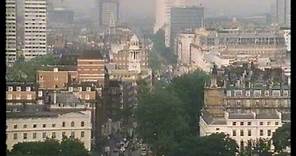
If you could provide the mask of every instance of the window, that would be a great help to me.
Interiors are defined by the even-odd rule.
[[[66,137],[66,132],[62,132],[62,136],[63,138]]]
[[[57,124],[52,124],[52,127],[55,127],[56,125]]]
[[[27,94],[27,100],[31,100],[32,99],[32,95],[31,94]]]
[[[12,94],[7,94],[7,98],[8,100],[12,100]]]
[[[73,87],[69,87],[69,92],[73,92]]]
[[[251,136],[251,130],[248,130],[248,136]]]
[[[75,135],[75,132],[72,131],[71,133],[71,137],[73,137],[74,139]]]
[[[240,125],[244,125],[244,122],[240,122]]]
[[[260,97],[261,95],[261,90],[255,90],[254,93],[255,98],[256,97]]]
[[[26,123],[24,126],[23,124],[23,128],[27,128],[27,127]]]
[[[14,129],[17,129],[17,125],[14,125]]]
[[[52,138],[56,138],[56,132],[52,132]]]
[[[261,128],[260,132],[260,136],[263,136],[263,130]]]
[[[38,91],[38,97],[42,97],[42,91]]]
[[[84,131],[81,131],[81,138],[85,137],[84,136]]]
[[[73,120],[71,123],[71,127],[74,127],[75,125]]]
[[[283,92],[283,96],[288,96],[288,90],[284,90]]]
[[[278,125],[280,123],[276,122],[275,121],[275,125]]]
[[[85,97],[86,100],[89,100],[90,98],[89,94],[86,94]]]
[[[42,138],[46,138],[47,136],[46,137],[46,132],[43,132],[42,134]]]
[[[232,130],[234,131],[232,132],[233,136],[236,136],[236,130]]]
[[[244,136],[244,131],[242,130],[240,130],[240,136]]]
[[[236,122],[233,122],[232,125],[236,125]]]
[[[84,127],[84,121],[81,122],[81,127]]]
[[[79,91],[81,92],[82,91],[82,87],[78,87]]]
[[[46,124],[42,124],[44,125],[41,127],[46,128]]]
[[[251,125],[251,122],[248,122],[248,125]]]
[[[36,128],[38,126],[35,124],[34,123],[33,128]]]
[[[271,130],[268,130],[267,133],[268,136],[271,136]]]
[[[270,125],[270,122],[267,122],[267,125]]]
[[[66,127],[64,126],[66,125],[64,121],[62,124],[62,127]]]
[[[36,139],[37,134],[35,133],[33,133],[33,139]]]
[[[16,140],[17,140],[17,133],[14,133],[13,135],[13,139]]]
[[[269,91],[267,89],[265,92],[265,96],[269,96]]]
[[[221,128],[216,128],[217,131],[221,130],[219,129]]]
[[[27,133],[23,133],[23,138],[24,140],[27,139]]]
[[[260,122],[260,125],[263,125],[263,122]]]

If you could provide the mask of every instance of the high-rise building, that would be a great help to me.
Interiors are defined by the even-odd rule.
[[[177,34],[187,29],[194,30],[192,29],[204,27],[203,26],[204,24],[204,8],[202,7],[173,7],[175,8],[171,8],[170,28],[169,41],[169,45],[173,48],[175,44],[174,43]]]
[[[196,6],[198,5],[198,1],[196,0],[156,0],[155,21],[154,29],[154,33],[155,33],[164,26],[169,23],[170,15],[170,9],[173,7],[177,7],[177,6],[181,7],[188,6]]]
[[[275,23],[280,25],[281,26],[290,26],[291,14],[291,1],[289,0],[275,0],[273,6],[272,5],[273,18]]]
[[[25,0],[25,4],[24,5],[25,9],[24,18],[24,47],[23,52],[26,60],[29,60],[37,56],[45,55],[47,52],[47,32],[46,34],[47,26],[47,5],[46,0]]]
[[[9,65],[10,65],[15,62],[16,58],[16,1],[14,0],[6,0],[6,64]]]
[[[100,25],[110,27],[115,27],[119,20],[119,1],[117,0],[101,0],[100,3]]]

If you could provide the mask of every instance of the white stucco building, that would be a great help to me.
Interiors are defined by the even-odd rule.
[[[5,9],[6,7],[6,23],[5,21],[6,27],[6,64],[9,65],[10,65],[16,61],[16,0],[6,0]]]
[[[84,145],[87,150],[91,151],[91,131],[92,127],[91,120],[91,115],[89,111],[85,111],[81,112],[72,112],[64,114],[59,114],[51,112],[22,113],[14,114],[7,114],[7,118],[6,123],[7,124],[6,133],[7,136],[6,143],[8,150],[11,150],[15,144],[22,142],[32,142],[43,141],[47,138],[52,138],[56,139],[60,141],[62,140],[63,136],[72,137],[79,139]]]
[[[47,52],[47,4],[46,0],[25,0],[24,5],[25,9],[24,18],[24,50],[23,48],[24,55],[26,60],[29,60],[37,56],[45,55]]]
[[[272,138],[272,136],[276,129],[282,126],[281,113],[277,112],[262,112],[258,113],[252,112],[245,113],[239,112],[231,113],[225,112],[224,118],[219,118],[211,116],[208,112],[204,112],[200,118],[200,136],[206,136],[215,133],[220,133],[222,132],[229,135],[233,139],[236,141],[240,148],[243,146],[246,146],[251,143],[252,145],[258,138],[268,139]]]

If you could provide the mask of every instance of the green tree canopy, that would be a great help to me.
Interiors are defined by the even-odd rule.
[[[277,152],[281,152],[288,147],[292,146],[291,145],[290,138],[291,140],[291,123],[287,123],[285,124],[281,127],[276,130],[272,137],[273,144],[275,147],[275,151]]]
[[[70,138],[65,138],[60,144],[57,140],[51,139],[47,139],[43,142],[26,142],[15,144],[10,152],[7,153],[8,156],[58,156],[70,156],[68,155],[75,156],[88,156],[89,154],[87,150],[84,147],[83,143],[81,143],[78,139]]]

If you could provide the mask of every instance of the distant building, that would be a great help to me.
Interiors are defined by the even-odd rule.
[[[111,62],[115,64],[115,69],[124,69],[130,71],[135,71],[140,73],[142,69],[144,69],[148,68],[148,52],[142,45],[140,41],[136,35],[133,35],[127,45],[125,46],[118,47],[118,49],[117,51],[114,47],[112,53],[112,57]]]
[[[86,112],[73,112],[61,114],[50,112],[38,112],[34,113],[30,112],[31,113],[7,113],[6,126],[7,124],[6,135],[6,143],[8,150],[11,150],[15,144],[23,142],[32,142],[43,141],[47,138],[51,138],[56,139],[60,141],[65,137],[71,137],[79,139],[84,145],[89,152],[91,149],[91,131],[92,127],[90,114]]]
[[[23,52],[26,60],[29,60],[33,58],[38,56],[45,55],[47,52],[47,4],[46,0],[25,0],[24,7],[25,7],[24,20],[24,47]]]
[[[279,24],[281,26],[286,26],[290,27],[291,19],[291,0],[274,0],[272,6],[271,11],[272,9],[273,21],[275,24]]]
[[[99,52],[85,52],[85,54],[81,55],[77,60],[77,66],[78,78],[79,82],[93,82],[102,86],[104,86],[105,76],[105,61]]]
[[[290,87],[287,83],[287,79],[282,76],[277,77],[276,79],[274,75],[279,75],[278,70],[260,71],[252,65],[240,73],[233,72],[242,67],[235,68],[231,67],[226,68],[224,71],[218,70],[215,66],[212,70],[212,77],[209,84],[206,83],[204,94],[204,106],[200,120],[200,135],[203,136],[209,135],[213,133],[222,132],[229,135],[229,136],[236,141],[241,149],[245,146],[254,144],[259,138],[270,139],[277,128],[282,126],[283,123],[290,122],[290,111],[291,107],[290,100]],[[275,81],[279,81],[280,85],[273,85],[269,83]],[[270,74],[266,78],[266,73]],[[279,78],[281,80],[275,80]]]
[[[21,105],[24,103],[29,103],[34,104],[37,99],[37,88],[35,84],[36,83],[30,82],[7,82],[6,87],[6,104],[9,105]]]
[[[56,8],[52,10],[49,10],[48,13],[48,26],[51,27],[66,25],[68,25],[73,24],[74,18],[74,12],[70,10],[68,10],[64,8]]]
[[[36,79],[40,89],[51,90],[62,89],[66,89],[69,82],[70,78],[68,71],[59,71],[58,68],[54,68],[53,71],[37,71],[37,75]]]
[[[231,138],[235,140],[239,146],[241,150],[245,147],[249,145],[255,145],[258,139],[271,139],[273,134],[276,130],[278,128],[282,126],[282,122],[281,113],[277,112],[263,112],[257,113],[253,112],[247,113],[233,113],[225,112],[225,116],[220,118],[213,117],[205,112],[203,112],[200,121],[200,136],[206,136],[215,133],[220,133],[222,132],[226,134]],[[270,141],[271,149],[275,149],[274,148]]]
[[[200,28],[204,26],[204,8],[202,7],[173,7],[172,9],[171,7],[170,22],[170,27],[169,32],[170,36],[169,37],[169,41],[168,45],[169,45],[174,48],[175,42],[175,41],[177,34],[181,32],[187,30],[185,29],[193,30],[197,28]]]
[[[112,27],[116,26],[119,20],[119,4],[120,4],[119,0],[100,0],[99,4],[100,6],[100,25],[107,27]]]
[[[6,0],[5,6],[6,10],[6,22],[5,20],[6,26],[6,65],[12,65],[16,60],[16,54],[17,48],[16,50],[17,45],[16,41],[17,35],[16,31],[17,29],[16,16],[17,18],[16,1],[17,0]]]

